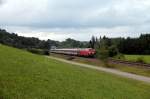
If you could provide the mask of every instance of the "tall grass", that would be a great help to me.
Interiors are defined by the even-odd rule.
[[[150,63],[150,55],[125,55],[125,59],[131,61],[138,61],[142,60],[142,62],[146,63]]]

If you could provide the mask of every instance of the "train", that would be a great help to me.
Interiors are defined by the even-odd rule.
[[[77,56],[90,57],[91,57],[95,55],[96,51],[94,49],[90,48],[66,48],[62,49],[51,49],[50,52],[51,53],[63,54]]]

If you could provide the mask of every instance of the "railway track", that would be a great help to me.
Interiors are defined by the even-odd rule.
[[[127,66],[125,65],[130,66],[137,66],[135,67],[139,66],[138,67],[146,68],[150,69],[150,64],[143,63],[135,62],[134,62],[123,60],[111,58],[110,59],[109,57],[108,62],[114,64],[119,64],[123,65]],[[65,55],[63,56],[67,56],[66,59],[69,60],[77,59],[80,57],[76,56]],[[92,60],[96,61],[99,60],[97,59],[93,57],[94,58],[90,58],[84,57],[86,58],[82,57],[83,58],[86,60],[88,59],[89,60],[94,61]]]
[[[110,58],[108,59],[110,63],[116,63],[114,64],[118,63],[116,64],[121,64],[133,66],[141,66],[145,67],[150,68],[150,64],[142,63],[137,62],[133,62],[129,61],[116,59]]]

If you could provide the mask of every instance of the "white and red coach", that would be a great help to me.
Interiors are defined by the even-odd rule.
[[[50,52],[52,53],[65,54],[69,55],[82,56],[88,57],[89,56],[93,56],[95,54],[95,50],[91,48],[65,48],[63,49],[51,49]]]

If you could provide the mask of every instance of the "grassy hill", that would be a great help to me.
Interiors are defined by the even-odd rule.
[[[24,51],[9,47],[1,45],[0,46],[0,98],[3,99],[50,99],[48,98],[57,99],[149,99],[150,97],[150,84],[146,84],[142,82],[135,81],[130,79],[126,79],[118,76],[106,73],[79,67],[49,59],[43,56],[35,55]]]

